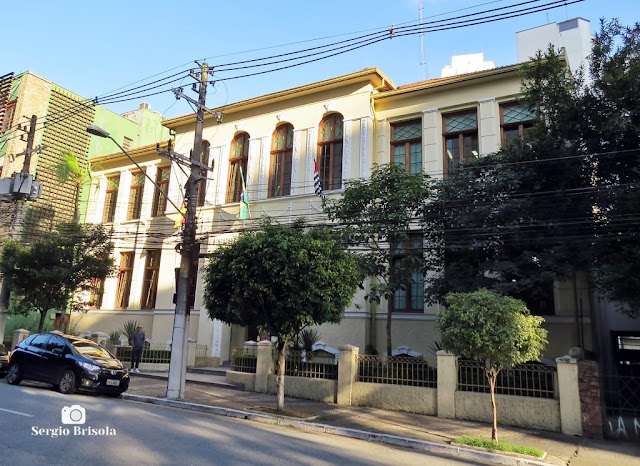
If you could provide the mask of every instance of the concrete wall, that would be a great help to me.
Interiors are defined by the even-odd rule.
[[[352,405],[357,406],[368,406],[387,410],[400,411],[430,415],[437,415],[437,390],[430,388],[357,382],[353,384],[352,393]]]
[[[293,397],[321,401],[327,403],[335,403],[337,381],[333,380],[317,379],[299,377],[285,376],[285,395]],[[268,376],[267,392],[273,394],[277,393],[277,376],[273,374]]]
[[[226,381],[229,383],[239,385],[244,385],[245,391],[255,391],[255,383],[256,375],[254,374],[238,372],[229,370],[226,374]]]

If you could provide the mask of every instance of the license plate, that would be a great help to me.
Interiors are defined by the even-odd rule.
[[[120,380],[111,379],[107,379],[106,384],[106,385],[113,386],[119,386],[120,384]]]

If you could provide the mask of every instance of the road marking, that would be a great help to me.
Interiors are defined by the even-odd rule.
[[[34,417],[33,415],[16,411],[9,410],[1,408],[0,407],[0,411],[3,411],[8,412],[14,414],[20,415],[28,417]]]

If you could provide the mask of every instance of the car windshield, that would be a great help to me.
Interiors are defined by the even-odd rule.
[[[80,354],[92,357],[96,357],[109,358],[113,356],[105,349],[95,343],[88,341],[74,341],[72,343],[75,350]]]

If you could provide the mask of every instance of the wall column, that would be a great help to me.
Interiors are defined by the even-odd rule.
[[[338,378],[338,385],[336,401],[338,405],[351,405],[352,385],[356,381],[357,373],[357,357],[359,353],[359,348],[351,345],[343,345],[338,347],[339,351]]]
[[[267,393],[269,375],[273,373],[274,366],[272,344],[270,341],[261,341],[257,343],[257,363],[256,367],[255,392]],[[246,346],[248,342],[244,344]]]
[[[450,418],[454,419],[456,417],[455,402],[455,394],[457,387],[457,379],[458,375],[457,366],[457,356],[440,349],[437,353],[437,417]]]
[[[568,356],[564,356],[556,359],[557,367],[560,408],[561,431],[565,434],[582,436],[583,432],[582,430],[580,398],[577,360]]]

